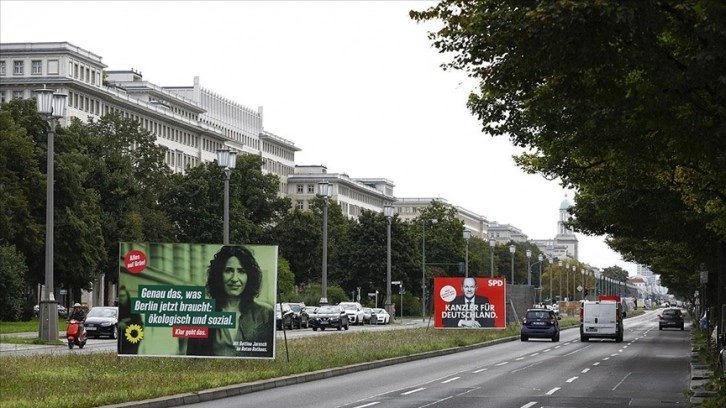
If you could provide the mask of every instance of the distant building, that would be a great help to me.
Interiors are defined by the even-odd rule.
[[[435,201],[451,206],[446,199],[438,197],[420,198],[413,197],[409,198],[399,198],[392,204],[399,219],[405,222],[411,222],[418,218],[422,209],[427,207]],[[488,221],[485,217],[463,207],[459,206],[452,206],[456,211],[456,218],[463,222],[465,228],[471,232],[471,236],[485,240],[488,235]]]
[[[559,208],[559,216],[557,224],[557,233],[553,239],[540,239],[530,240],[550,259],[556,258],[560,259],[567,258],[578,260],[579,256],[579,243],[577,238],[573,231],[564,224],[571,219],[571,215],[568,210],[572,205],[566,195]]]

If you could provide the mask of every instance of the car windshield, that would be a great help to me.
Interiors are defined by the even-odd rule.
[[[665,310],[663,313],[664,316],[667,316],[672,317],[680,315],[680,311],[676,310]]]
[[[357,307],[353,304],[342,304],[340,305],[343,309],[348,310],[355,310],[356,308]]]
[[[317,312],[317,313],[322,314],[333,314],[341,312],[339,311],[341,310],[337,307],[333,306],[323,306],[325,307],[320,307]]]
[[[295,312],[299,312],[303,309],[301,305],[297,304],[290,304],[291,309]]]
[[[113,308],[92,308],[89,312],[87,316],[88,317],[116,317],[117,315],[117,310]]]

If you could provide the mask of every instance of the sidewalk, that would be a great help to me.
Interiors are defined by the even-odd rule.
[[[690,385],[689,389],[693,393],[690,399],[690,402],[696,404],[701,404],[707,399],[716,395],[715,391],[706,390],[705,387],[709,382],[710,377],[713,373],[707,364],[701,364],[698,352],[691,350],[690,375]],[[692,342],[695,337],[691,334]]]
[[[0,353],[4,352],[34,350],[47,348],[68,347],[64,344],[58,345],[30,344],[22,344],[6,343],[0,341]],[[21,333],[14,333],[0,334],[0,339],[6,337],[29,338],[38,338],[38,332],[23,332]],[[59,332],[59,341],[64,341],[65,337],[65,332]]]

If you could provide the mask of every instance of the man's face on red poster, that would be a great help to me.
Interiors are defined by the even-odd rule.
[[[504,278],[469,278],[435,278],[433,294],[434,306],[434,326],[438,328],[470,327],[475,328],[506,328],[506,286]],[[472,300],[476,306],[466,306],[470,308],[475,307],[473,311],[462,306]],[[470,324],[471,320],[477,320],[479,324],[472,326]]]

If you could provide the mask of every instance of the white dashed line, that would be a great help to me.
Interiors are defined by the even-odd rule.
[[[609,360],[609,357],[606,357],[601,360],[605,361]]]
[[[566,381],[567,383],[571,383],[577,379],[578,377],[576,376],[571,378],[570,378],[567,380]]]
[[[372,402],[370,403],[354,407],[352,408],[363,408],[373,406],[378,404],[381,402]]]
[[[583,374],[588,372],[590,369],[591,368],[586,368],[582,370],[581,373],[583,373]]]
[[[473,371],[473,373],[478,373],[489,370],[486,368],[482,368],[484,369],[481,369]]]
[[[444,384],[460,379],[462,377],[455,377],[451,378],[442,382]]]
[[[502,362],[495,365],[496,366],[502,366],[508,364],[508,362]]]
[[[538,354],[540,353],[534,353],[529,356],[532,357],[539,355]]]
[[[593,363],[593,366],[597,366],[601,363],[600,362],[597,362]]]
[[[524,359],[524,357],[518,357],[520,358],[516,358],[515,361],[519,361]]]
[[[556,387],[552,389],[545,394],[547,395],[551,395],[553,394],[560,389],[560,387]]]
[[[418,388],[401,394],[402,395],[409,395],[423,390],[426,388]]]
[[[537,405],[537,401],[533,401],[526,404],[521,407],[522,408],[529,408],[535,405],[536,403]]]

